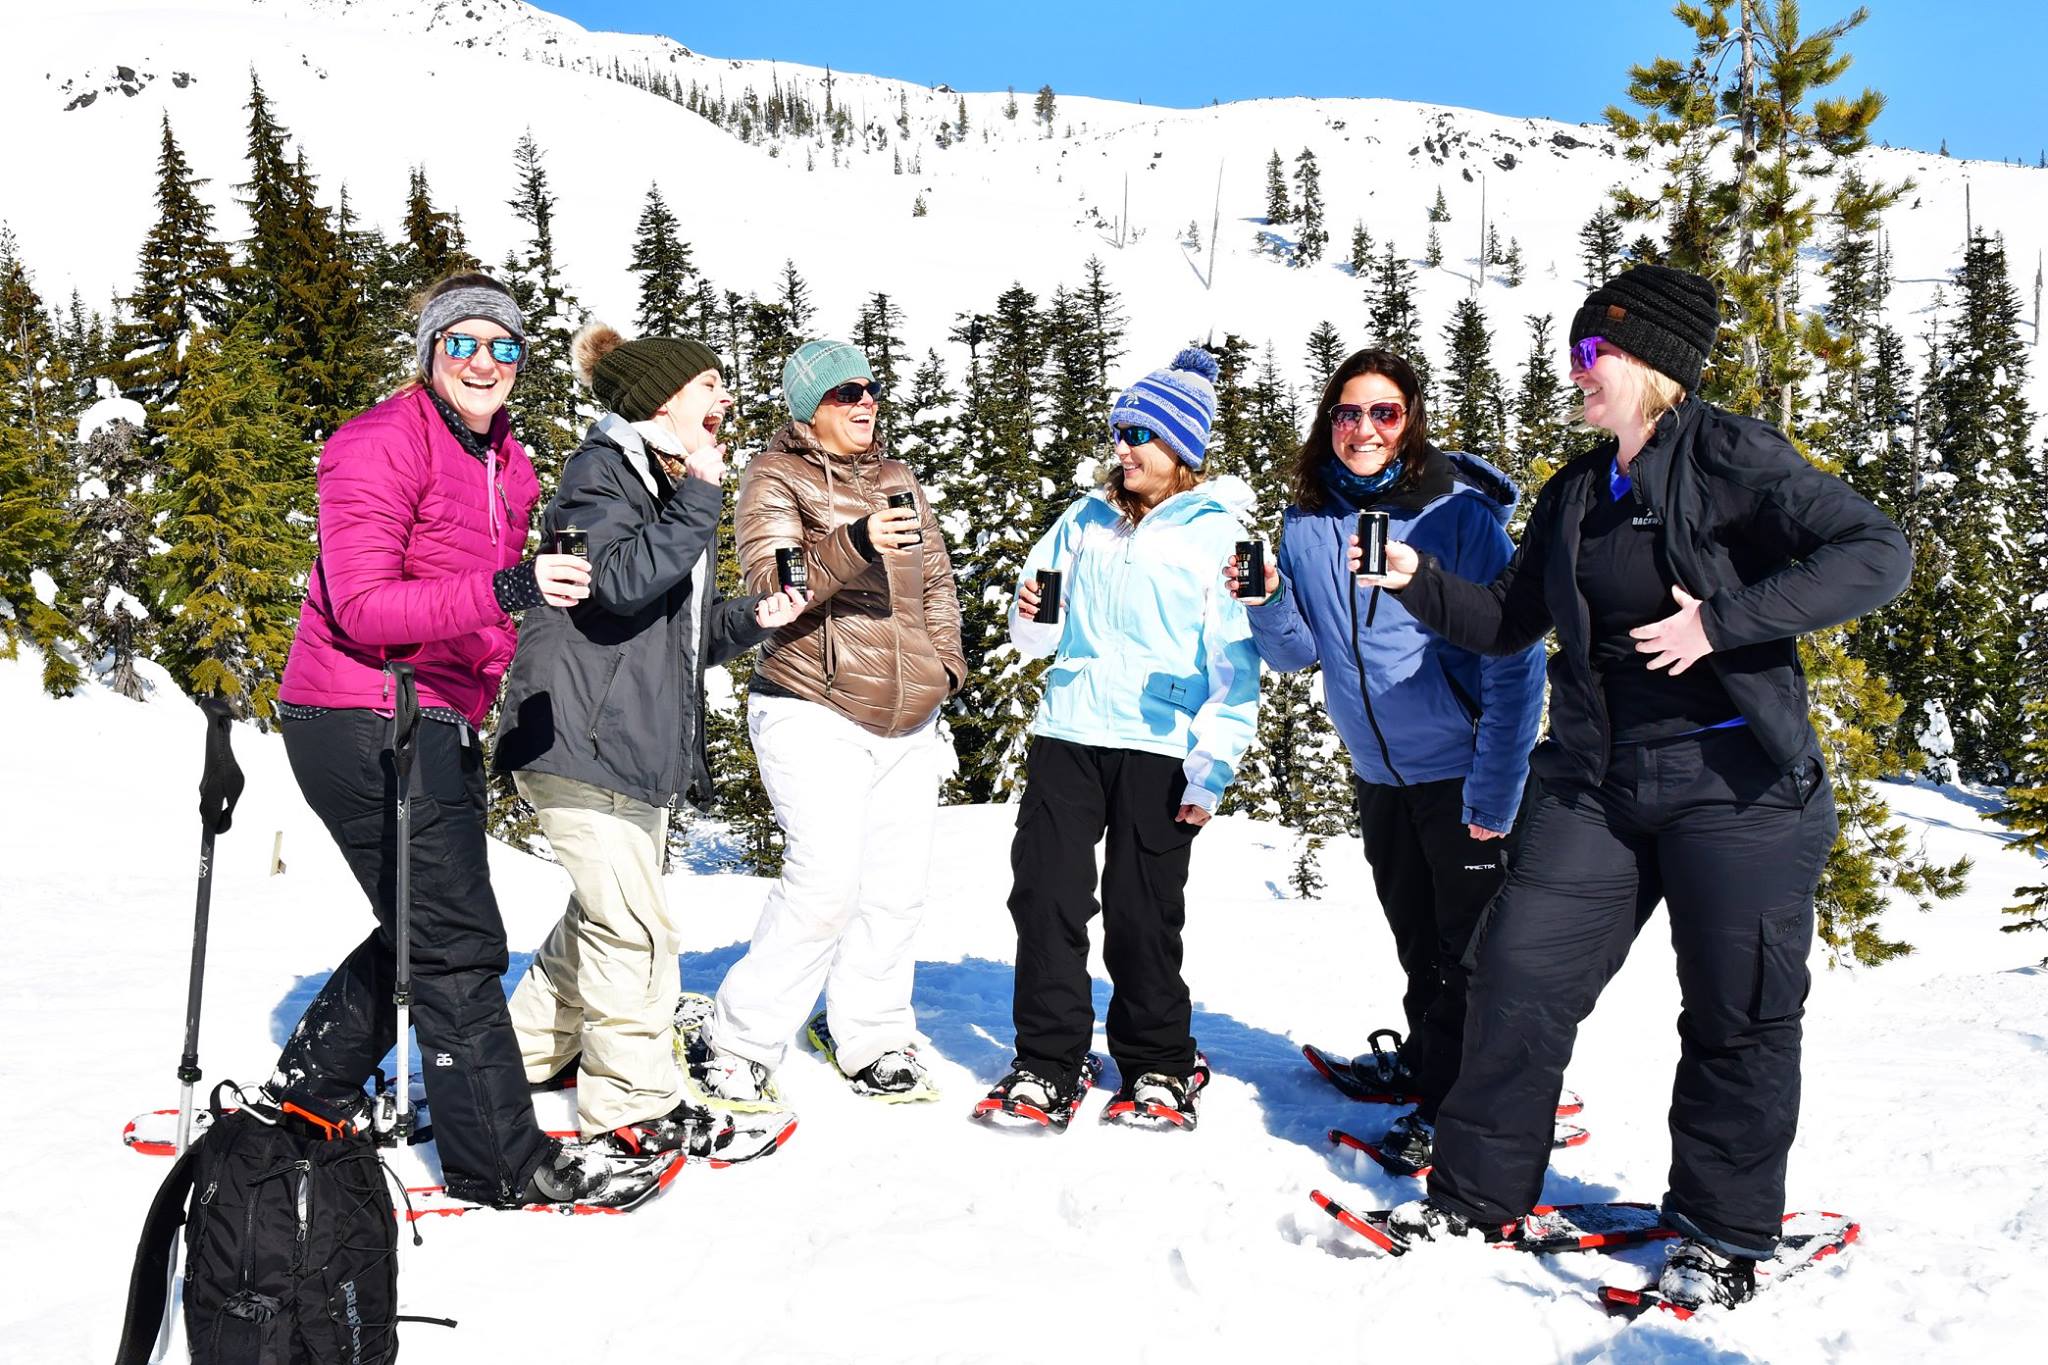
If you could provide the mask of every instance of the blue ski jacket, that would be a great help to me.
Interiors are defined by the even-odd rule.
[[[1503,833],[1513,827],[1544,702],[1542,646],[1491,659],[1454,646],[1413,619],[1395,595],[1357,585],[1345,561],[1359,508],[1331,493],[1323,510],[1286,509],[1277,560],[1282,586],[1271,600],[1248,611],[1257,651],[1267,665],[1284,672],[1321,664],[1325,705],[1361,781],[1400,786],[1463,777],[1464,822]],[[1509,561],[1514,547],[1504,527],[1519,495],[1511,479],[1480,458],[1428,448],[1420,482],[1371,504],[1391,515],[1391,536],[1437,558],[1461,577],[1489,583]]]
[[[1047,626],[1019,619],[1014,601],[1010,610],[1010,637],[1025,657],[1055,656],[1029,732],[1080,744],[1181,756],[1188,785],[1182,801],[1214,812],[1255,734],[1260,668],[1243,605],[1223,589],[1221,567],[1244,532],[1253,493],[1242,480],[1226,475],[1161,501],[1134,529],[1100,492],[1074,502],[1033,548],[1022,570],[1027,581],[1043,568],[1063,573],[1060,622]]]

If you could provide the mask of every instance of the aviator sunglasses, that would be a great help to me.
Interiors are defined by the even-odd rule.
[[[466,360],[473,356],[484,343],[476,336],[455,332],[442,333],[442,343],[445,354],[455,360]],[[525,343],[517,338],[503,337],[493,339],[487,344],[492,359],[501,364],[516,365],[522,361],[526,348]]]
[[[1342,404],[1333,406],[1329,411],[1332,428],[1346,429],[1355,427],[1367,419],[1377,428],[1385,429],[1398,426],[1405,418],[1405,405],[1394,400],[1381,400],[1368,405]]]
[[[1589,370],[1593,367],[1598,357],[1600,345],[1605,344],[1604,338],[1597,336],[1589,336],[1572,343],[1570,347],[1571,364],[1573,372]]]
[[[839,405],[852,405],[859,402],[865,394],[878,402],[882,399],[883,387],[879,380],[864,381],[850,381],[828,390],[823,397]]]

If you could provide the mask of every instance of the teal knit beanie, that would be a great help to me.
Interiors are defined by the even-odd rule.
[[[827,392],[846,381],[872,378],[872,369],[862,350],[848,342],[829,339],[817,339],[806,342],[796,350],[785,364],[782,381],[783,391],[788,410],[796,420],[810,422]]]

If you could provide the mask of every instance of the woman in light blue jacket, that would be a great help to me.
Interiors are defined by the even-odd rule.
[[[1094,1078],[1089,1049],[1094,1023],[1088,963],[1088,923],[1097,909],[1095,845],[1108,836],[1101,880],[1105,957],[1113,986],[1106,1031],[1122,1083],[1104,1118],[1160,1121],[1191,1128],[1207,1070],[1190,1033],[1191,1003],[1181,972],[1184,893],[1194,836],[1213,814],[1255,732],[1259,669],[1245,610],[1219,583],[1214,568],[1243,536],[1252,493],[1238,478],[1203,481],[1199,473],[1215,411],[1215,359],[1191,348],[1120,396],[1110,414],[1118,465],[1104,489],[1073,504],[1029,555],[1011,618],[1012,639],[1027,657],[1055,656],[1036,715],[1012,857],[1014,883],[1009,905],[1019,936],[1014,1001],[1017,1061],[977,1113],[1009,1112],[1063,1127]],[[1061,574],[1058,623],[1040,623],[1039,570]]]

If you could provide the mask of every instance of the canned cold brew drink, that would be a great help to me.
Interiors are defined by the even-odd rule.
[[[588,538],[586,529],[572,527],[558,529],[555,538],[555,549],[556,553],[584,558],[588,558]]]
[[[802,548],[791,547],[776,549],[776,569],[778,583],[782,589],[796,588],[808,591],[807,570]]]
[[[1060,622],[1060,614],[1062,583],[1062,572],[1057,570],[1041,569],[1036,575],[1039,592],[1039,604],[1036,619],[1037,624],[1056,624]]]
[[[1390,517],[1386,512],[1368,510],[1358,514],[1357,535],[1361,550],[1360,574],[1365,575],[1384,575],[1387,571],[1387,549],[1390,532]]]
[[[1265,596],[1264,546],[1259,540],[1237,542],[1235,549],[1237,576],[1233,590],[1233,596],[1258,598]]]
[[[886,500],[888,508],[916,507],[916,496],[914,492],[905,490],[890,494]],[[914,532],[913,538],[915,542],[921,543],[923,539],[921,525]]]

